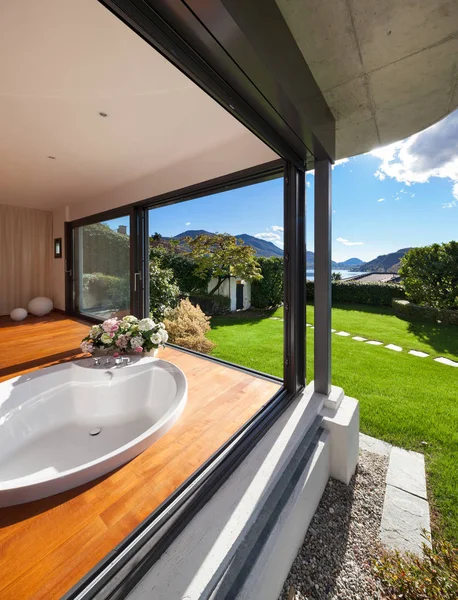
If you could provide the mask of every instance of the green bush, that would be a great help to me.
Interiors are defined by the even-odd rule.
[[[130,266],[130,239],[128,235],[120,233],[111,229],[108,225],[101,223],[96,223],[80,227],[80,233],[82,239],[84,270],[87,273],[98,274],[103,274],[111,276],[124,277],[128,277]]]
[[[439,538],[435,540],[432,547],[423,543],[423,557],[418,557],[412,554],[403,555],[398,552],[384,552],[383,556],[375,562],[374,571],[382,583],[386,598],[390,600],[456,600],[458,596],[458,549],[453,547],[449,542]]]
[[[262,279],[253,281],[251,287],[251,303],[253,307],[260,309],[266,309],[280,306],[283,302],[284,293],[283,272],[283,259],[278,257],[262,258],[257,258],[261,271]]]
[[[152,246],[150,249],[150,261],[159,260],[162,267],[167,268],[172,270],[176,282],[182,295],[188,296],[192,294],[200,294],[206,292],[210,278],[209,272],[206,277],[202,277],[195,275],[196,264],[194,260],[189,256],[176,251],[174,247],[170,248],[165,246]]]
[[[180,296],[180,289],[176,283],[172,269],[163,268],[158,259],[150,261],[149,267],[150,273],[150,313],[152,318],[157,321],[163,320],[166,309],[176,307]]]
[[[401,260],[400,274],[406,291],[407,298],[418,305],[430,306],[440,309],[458,309],[458,242],[452,242],[410,249]]]
[[[338,303],[349,303],[373,305],[384,306],[391,306],[394,298],[405,299],[405,293],[403,287],[397,284],[383,283],[360,283],[356,281],[337,281],[332,283],[332,301]],[[307,301],[314,299],[314,281],[307,280],[306,285],[306,295]]]
[[[102,273],[83,273],[83,302],[84,308],[103,307],[109,309],[121,309],[130,307],[130,285],[128,277],[119,277]]]
[[[189,298],[190,302],[195,306],[199,306],[206,315],[213,316],[217,316],[229,313],[231,304],[230,298],[228,296],[220,295],[215,295],[201,294],[199,295],[191,295]]]
[[[431,322],[440,322],[444,324],[454,325],[458,325],[458,310],[437,309],[433,307],[416,305],[406,300],[400,300],[394,299],[392,304],[395,314],[403,318]]]

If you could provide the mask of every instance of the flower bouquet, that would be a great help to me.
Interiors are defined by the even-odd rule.
[[[168,338],[167,332],[163,323],[156,323],[150,318],[139,319],[129,314],[121,319],[113,318],[105,320],[102,324],[92,326],[87,336],[82,341],[81,346],[82,352],[109,354],[128,354],[155,353],[160,346],[164,346]]]

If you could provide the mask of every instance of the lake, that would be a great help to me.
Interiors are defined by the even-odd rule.
[[[365,272],[356,272],[345,270],[334,270],[331,272],[336,273],[340,273],[343,280],[354,276],[368,274]],[[307,270],[306,273],[306,279],[313,280],[314,280],[314,271],[312,270]]]

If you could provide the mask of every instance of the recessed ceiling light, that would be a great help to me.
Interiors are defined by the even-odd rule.
[[[98,114],[102,117],[108,117],[108,114],[104,112],[99,112]]]
[[[55,156],[49,156],[46,158],[53,160],[57,159],[56,158]]]

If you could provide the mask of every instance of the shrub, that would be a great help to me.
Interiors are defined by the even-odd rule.
[[[157,321],[162,321],[164,317],[166,309],[176,307],[180,293],[179,288],[175,281],[172,269],[163,268],[157,259],[150,262],[150,312],[153,319]]]
[[[229,296],[219,295],[215,294],[215,295],[202,294],[200,295],[191,295],[189,298],[190,302],[195,306],[199,306],[207,316],[216,316],[226,314],[230,312],[231,302]]]
[[[375,572],[381,581],[389,600],[397,600],[401,598],[405,600],[456,600],[458,596],[458,549],[453,547],[449,542],[439,539],[434,542],[432,548],[423,543],[423,556],[419,557],[410,554],[402,555],[398,552],[385,552],[381,559],[377,560],[374,567]]]
[[[208,353],[214,348],[214,343],[209,340],[205,337],[205,333],[210,330],[210,318],[203,313],[199,306],[195,306],[187,299],[183,299],[176,308],[167,310],[164,322],[167,331],[169,335],[169,341],[182,347],[201,352]]]
[[[272,257],[268,258],[258,258],[258,262],[261,270],[262,280],[253,280],[251,288],[251,302],[252,306],[261,309],[265,309],[273,307],[277,307],[282,304],[284,295],[283,272],[283,259],[278,257]]]
[[[332,283],[332,298],[333,302],[342,303],[349,303],[373,305],[386,306],[391,306],[394,298],[405,299],[405,293],[403,287],[397,284],[383,283],[360,283],[356,281],[337,281]],[[306,285],[306,296],[307,300],[314,300],[314,281],[307,280]]]
[[[83,303],[85,308],[90,308],[102,306],[111,309],[128,308],[130,304],[130,286],[128,277],[119,277],[102,273],[85,273],[83,276]]]
[[[128,234],[123,234],[113,230],[107,225],[103,223],[95,223],[81,227],[84,263],[84,269],[87,273],[100,274],[122,277],[128,276],[130,263],[130,240]]]
[[[154,246],[150,248],[150,261],[155,261],[159,260],[161,266],[172,270],[176,282],[182,294],[187,296],[193,294],[206,293],[210,279],[210,274],[199,276],[195,275],[196,264],[194,260],[188,255],[176,251],[173,247],[161,246]]]
[[[430,306],[441,309],[458,309],[458,242],[452,242],[410,249],[401,260],[400,274],[406,291],[407,298],[416,304]]]
[[[400,300],[394,299],[392,304],[395,314],[402,318],[417,320],[432,322],[439,322],[451,325],[458,325],[458,310],[449,310],[445,309],[441,310],[433,307],[416,305],[406,300]]]

